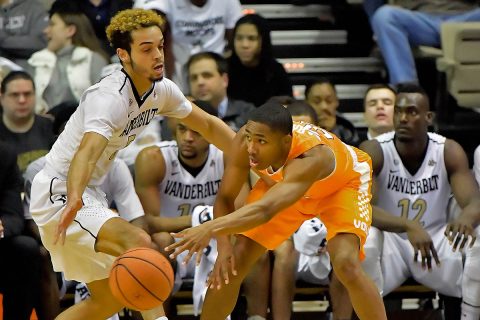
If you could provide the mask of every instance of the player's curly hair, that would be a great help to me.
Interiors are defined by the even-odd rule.
[[[155,12],[151,10],[139,9],[126,9],[128,10],[123,10],[118,13],[111,19],[110,23],[106,29],[106,34],[111,46],[115,49],[119,48],[127,50],[130,54],[132,41],[131,32],[135,30],[146,28],[153,26],[158,26],[161,30],[164,24],[164,19]]]

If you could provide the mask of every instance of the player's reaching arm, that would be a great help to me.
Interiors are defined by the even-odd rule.
[[[462,209],[462,211],[458,218],[457,218],[447,225],[445,234],[453,246],[454,250],[458,249],[463,249],[470,237],[470,246],[472,246],[476,239],[474,230],[478,225],[480,221],[480,193],[479,188],[469,168],[468,160],[464,151],[458,143],[448,138],[445,143],[444,155],[446,168],[448,173],[451,187],[455,198]]]
[[[420,253],[423,268],[431,269],[432,265],[431,262],[432,256],[438,266],[440,262],[432,240],[430,236],[424,229],[418,221],[411,220],[396,216],[384,210],[376,205],[377,201],[376,182],[376,176],[381,170],[383,166],[383,152],[377,140],[369,140],[361,143],[360,148],[369,154],[372,160],[373,177],[372,186],[372,226],[384,231],[399,233],[407,233],[408,238],[414,249],[414,261],[416,261]]]
[[[146,219],[149,226],[150,233],[165,232],[175,232],[187,228],[191,226],[191,216],[183,216],[176,218],[171,218],[161,217],[160,207],[161,208],[159,185],[164,179],[166,170],[165,161],[160,148],[156,146],[144,148],[138,155],[135,162],[135,188],[146,214]]]
[[[94,132],[86,132],[83,137],[79,147],[72,160],[69,169],[67,179],[67,201],[66,206],[61,215],[61,218],[56,231],[54,243],[60,242],[63,246],[65,240],[66,230],[74,219],[78,210],[82,207],[82,195],[87,185],[91,178],[97,162],[108,144],[108,140],[103,136]]]
[[[182,122],[191,129],[199,133],[208,141],[216,146],[228,155],[235,134],[233,130],[219,118],[211,115],[202,110],[192,102],[192,112],[186,117],[182,119]]]
[[[239,233],[253,228],[269,221],[274,215],[298,201],[312,185],[316,181],[325,178],[334,170],[335,164],[335,157],[331,149],[325,146],[316,146],[299,157],[286,164],[284,168],[284,179],[271,187],[260,200],[250,203],[228,215],[221,217],[215,219],[195,228],[188,229],[178,234],[180,241],[168,247],[169,250],[177,248],[173,256],[178,255],[181,251],[189,250],[189,255],[185,258],[187,259],[196,252],[203,250],[201,244],[205,241],[209,240],[212,236],[226,235]]]

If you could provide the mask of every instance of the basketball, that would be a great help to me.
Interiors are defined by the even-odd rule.
[[[168,260],[161,254],[154,249],[146,248],[135,248],[127,251],[115,260],[110,272],[109,283],[110,288],[115,298],[128,308],[139,311],[148,310],[161,305],[169,296],[174,284],[174,272]]]

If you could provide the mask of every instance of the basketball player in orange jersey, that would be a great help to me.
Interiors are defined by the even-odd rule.
[[[172,81],[163,78],[164,63],[162,25],[162,19],[152,11],[139,9],[129,9],[118,13],[107,28],[107,35],[122,64],[122,70],[115,71],[85,91],[75,112],[70,118],[46,158],[46,165],[34,178],[31,190],[30,212],[39,228],[43,244],[50,252],[54,270],[64,272],[65,278],[87,283],[92,297],[71,307],[58,316],[56,320],[103,320],[122,309],[122,305],[113,297],[108,284],[109,271],[116,256],[134,247],[149,247],[151,243],[150,235],[121,218],[107,207],[105,195],[99,188],[118,151],[132,142],[146,127],[155,115],[159,114],[182,119],[183,123],[223,150],[229,149],[235,133],[218,118],[208,114],[186,99],[180,90]],[[155,320],[166,319],[160,307],[142,313],[144,320]]]
[[[360,262],[364,255],[363,247],[371,222],[370,190],[371,184],[371,161],[367,154],[342,142],[332,134],[311,124],[292,122],[290,112],[277,102],[268,102],[250,113],[247,124],[238,132],[234,140],[214,208],[215,219],[194,228],[190,228],[174,235],[181,240],[165,249],[174,251],[170,257],[174,257],[186,250],[190,251],[184,261],[189,261],[194,253],[202,252],[212,237],[216,237],[218,245],[218,257],[212,274],[208,282],[209,288],[203,308],[201,319],[224,320],[234,307],[242,281],[258,258],[268,250],[274,249],[292,234],[306,220],[319,215],[327,228],[327,247],[333,267],[338,277],[347,289],[357,313],[361,319],[369,320],[386,319],[384,305],[375,285],[362,270]],[[247,204],[234,211],[234,201],[247,179],[252,168],[261,176],[248,195]],[[228,235],[236,234],[236,243],[232,246]]]

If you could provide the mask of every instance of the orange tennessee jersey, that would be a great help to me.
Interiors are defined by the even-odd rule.
[[[326,224],[328,232],[327,240],[331,238],[336,234],[344,232],[357,234],[363,245],[371,222],[370,192],[371,182],[371,161],[368,155],[360,150],[345,144],[333,134],[319,127],[303,122],[294,122],[292,145],[286,163],[298,157],[310,149],[318,145],[328,146],[335,155],[335,168],[330,175],[313,183],[302,198],[294,204],[275,215],[269,222],[243,233],[245,236],[249,237],[270,249],[277,246],[294,232],[304,220],[317,216]],[[259,179],[251,191],[247,200],[248,204],[258,200],[269,190],[263,180]],[[274,173],[269,173],[267,168],[259,173],[277,182],[283,180],[283,167]],[[364,256],[361,251],[360,256]]]

